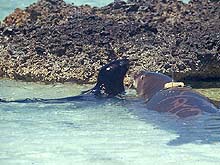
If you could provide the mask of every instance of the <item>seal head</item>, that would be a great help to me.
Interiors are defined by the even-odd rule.
[[[150,99],[151,97],[159,91],[163,89],[165,84],[169,82],[172,82],[172,78],[163,74],[154,72],[140,71],[140,72],[134,75],[134,86],[136,87],[137,93],[140,97],[145,99],[146,100]]]
[[[95,94],[95,95],[102,96],[112,97],[122,93],[125,91],[124,87],[124,82],[123,84],[124,78],[129,68],[129,60],[127,59],[120,59],[111,62],[107,64],[100,69],[95,87],[88,91],[85,92],[89,92],[89,91]]]

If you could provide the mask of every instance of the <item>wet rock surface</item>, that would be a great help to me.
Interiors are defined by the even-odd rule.
[[[115,59],[122,58],[128,58],[133,61],[128,77],[132,77],[133,73],[142,69],[153,71],[157,71],[171,75],[171,71],[175,70],[175,75],[176,79],[220,79],[220,1],[212,2],[205,0],[195,0],[191,1],[187,4],[174,0],[139,0],[117,1],[101,8],[86,6],[75,6],[71,4],[67,4],[61,0],[41,0],[22,10],[17,8],[14,12],[4,19],[0,26],[0,76],[29,81],[58,82],[64,82],[71,81],[81,83],[95,83],[98,69],[103,65]]]

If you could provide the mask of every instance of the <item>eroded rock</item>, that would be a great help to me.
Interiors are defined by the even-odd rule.
[[[1,72],[0,76],[31,81],[60,82],[72,81],[80,83],[95,83],[98,70],[101,66],[114,59],[126,57],[133,61],[133,65],[130,70],[129,77],[135,72],[141,69],[153,71],[157,71],[171,75],[171,71],[175,70],[175,79],[182,79],[192,78],[207,79],[211,78],[220,79],[220,2],[211,2],[207,0],[194,0],[186,4],[176,0],[155,0],[149,1],[141,0],[117,1],[101,8],[86,6],[76,6],[68,4],[61,0],[40,0],[23,10],[17,9],[4,20],[0,27],[0,57],[2,61],[0,64]]]

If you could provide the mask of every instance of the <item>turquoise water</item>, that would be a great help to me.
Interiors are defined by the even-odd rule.
[[[199,118],[195,120],[178,120],[174,119],[170,116],[151,111],[146,111],[143,102],[131,100],[129,101],[117,101],[109,100],[105,102],[84,102],[83,104],[79,102],[60,104],[46,104],[40,103],[24,104],[20,103],[0,104],[0,164],[3,165],[56,164],[71,165],[69,164],[86,165],[131,165],[135,164],[140,165],[170,165],[174,164],[183,165],[216,165],[220,164],[220,116],[208,116],[205,118]],[[8,80],[0,80],[0,98],[15,99],[30,97],[53,98],[75,95],[79,94],[81,90],[87,89],[91,86],[79,86],[71,84],[61,84],[47,85],[32,83],[19,82]],[[130,95],[134,95],[134,91],[129,91]]]
[[[37,0],[0,0],[0,20],[3,20],[9,13],[13,12],[15,8],[24,8],[32,3],[37,2]],[[103,6],[108,4],[114,1],[115,0],[64,0],[68,3],[74,3],[76,5],[88,4],[92,6]],[[182,1],[187,3],[190,0],[184,0]]]

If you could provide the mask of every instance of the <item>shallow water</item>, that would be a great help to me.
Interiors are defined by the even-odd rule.
[[[208,164],[220,164],[220,115],[206,115],[208,116],[184,120],[178,120],[168,115],[146,110],[142,101],[132,100],[125,101],[111,100],[101,102],[79,102],[59,104],[46,104],[40,103],[24,104],[20,103],[0,104],[0,165],[17,164],[76,164],[80,165],[91,164],[100,165],[105,164],[109,165],[136,164],[150,164],[154,165],[163,164],[187,164]],[[64,84],[47,85],[32,83],[19,82],[8,80],[0,80],[0,98],[15,99],[30,97],[53,98],[75,95],[79,94],[81,90],[87,89],[91,86],[79,86],[71,84]],[[215,89],[216,95],[219,94],[220,89]],[[134,95],[134,91],[129,91],[130,95]]]
[[[208,115],[204,117],[185,120],[177,120],[166,114],[161,114],[146,110],[142,101],[121,101],[109,100],[104,102],[80,102],[60,104],[45,104],[41,103],[27,104],[18,103],[0,104],[0,165],[59,164],[69,165],[70,164],[85,165],[89,164],[102,165],[104,164],[109,165],[144,165],[148,164],[155,165],[170,165],[174,164],[183,165],[203,165],[216,165],[220,164],[220,115]],[[47,85],[32,83],[19,82],[8,80],[0,80],[0,98],[12,99],[33,98],[55,98],[76,95],[81,91],[91,86],[79,86],[71,84],[64,84]],[[23,8],[36,0],[0,0],[0,21],[17,7]],[[68,0],[68,2],[74,2],[77,6],[86,3],[95,6],[102,6],[107,4],[113,0],[99,1],[101,0]],[[209,89],[197,89],[213,99],[220,100],[220,89],[211,88]]]
[[[15,8],[22,8],[22,9],[26,7],[32,3],[37,2],[37,0],[0,0],[0,20],[3,20],[9,13],[13,12]],[[79,5],[88,4],[92,6],[103,6],[108,4],[114,1],[115,0],[65,0],[65,2],[70,3],[74,3],[75,5]],[[190,0],[183,0],[183,2],[187,2]]]

